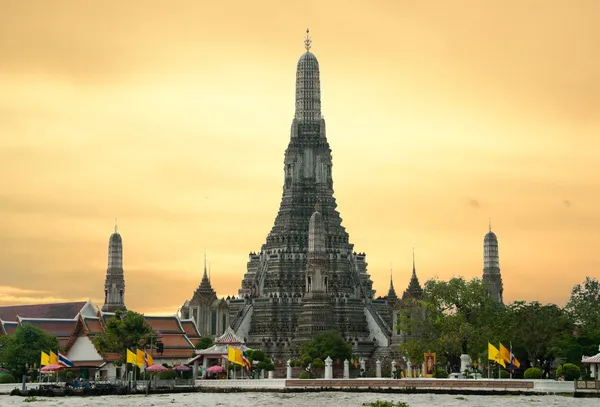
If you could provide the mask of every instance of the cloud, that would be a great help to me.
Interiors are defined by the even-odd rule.
[[[477,200],[473,199],[469,199],[468,202],[468,206],[475,209],[479,209],[481,207],[481,203]]]

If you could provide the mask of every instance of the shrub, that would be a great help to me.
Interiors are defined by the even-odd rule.
[[[510,378],[510,373],[504,370],[500,370],[500,377],[501,379],[505,379]]]
[[[524,376],[524,378],[527,379],[541,379],[542,377],[542,373],[541,369],[537,368],[529,368],[525,371]]]
[[[313,374],[307,371],[303,371],[299,376],[299,379],[314,379],[314,378]]]
[[[434,372],[434,377],[437,378],[444,378],[442,379],[448,378],[449,375],[447,371],[440,369],[439,369]]]
[[[570,363],[566,363],[560,366],[559,366],[556,372],[556,376],[559,377],[564,376],[565,381],[571,381],[579,379],[581,373],[579,367]]]
[[[4,384],[5,383],[15,383],[16,381],[16,379],[10,374],[3,374],[1,375],[0,376],[0,383]]]
[[[174,379],[177,377],[177,372],[176,372],[172,370],[168,370],[168,371],[159,372],[158,374],[158,378],[161,380],[165,380]]]

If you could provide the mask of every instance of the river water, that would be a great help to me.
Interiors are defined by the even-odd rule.
[[[137,407],[184,406],[256,407],[289,406],[297,405],[301,407],[332,407],[336,406],[355,407],[378,400],[391,401],[404,401],[411,407],[481,407],[496,406],[519,407],[563,407],[568,404],[584,407],[598,407],[600,403],[598,399],[577,399],[561,396],[471,396],[416,394],[352,393],[336,392],[306,393],[247,393],[197,393],[144,396],[140,395],[122,396],[45,398],[39,396],[33,406],[72,407]],[[24,398],[20,397],[0,396],[0,406],[24,406]]]

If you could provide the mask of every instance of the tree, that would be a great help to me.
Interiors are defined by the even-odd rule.
[[[351,360],[352,356],[352,348],[341,336],[338,331],[325,331],[315,335],[312,340],[306,342],[300,346],[300,352],[302,356],[306,355],[310,357],[310,359],[318,359],[325,360],[328,356],[333,360],[337,360],[342,361],[347,360]]]
[[[438,364],[449,363],[455,371],[460,363],[460,355],[467,352],[473,360],[479,359],[481,354],[487,349],[487,341],[494,336],[497,329],[498,320],[503,308],[489,296],[486,287],[480,279],[475,279],[467,281],[462,278],[452,278],[448,281],[430,280],[425,283],[424,298],[419,304],[420,314],[416,315],[413,307],[401,312],[398,322],[409,339],[400,347],[413,363],[418,363],[423,360],[423,352],[433,351],[437,353]]]
[[[565,308],[572,316],[581,329],[587,329],[596,330],[600,329],[600,282],[594,278],[587,277],[582,284],[578,284],[573,287],[570,298]]]
[[[212,347],[214,344],[213,338],[209,336],[205,336],[201,338],[200,338],[195,347],[195,349],[200,350],[206,349]]]
[[[48,352],[51,350],[56,352],[59,348],[59,343],[56,337],[36,327],[26,324],[16,328],[15,332],[11,335],[7,335],[0,337],[0,365],[10,371],[14,377],[18,378],[27,373],[27,366],[32,366],[40,364],[41,351]]]
[[[150,339],[155,334],[151,327],[146,321],[143,315],[132,311],[117,311],[106,323],[106,331],[95,336],[93,341],[98,350],[103,354],[110,353],[118,353],[122,354],[121,363],[126,359],[126,349],[145,348],[150,344]]]
[[[532,367],[540,367],[547,375],[551,370],[551,365],[557,357],[561,356],[560,352],[563,348],[562,344],[571,336],[574,328],[573,324],[566,311],[553,304],[543,305],[538,302],[515,302],[507,307],[508,316],[507,317],[506,332],[511,335],[516,343],[523,348]]]

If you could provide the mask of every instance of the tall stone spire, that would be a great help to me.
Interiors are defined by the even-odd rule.
[[[294,342],[312,337],[315,328],[329,326],[329,320],[320,319],[326,315],[334,319],[336,328],[346,338],[351,338],[360,348],[357,354],[367,355],[374,349],[373,338],[365,314],[365,304],[373,299],[372,281],[367,271],[366,254],[355,252],[338,211],[333,189],[331,149],[326,136],[325,122],[321,113],[320,75],[318,61],[312,50],[312,42],[307,32],[303,53],[298,60],[296,70],[295,115],[292,122],[289,143],[285,152],[283,171],[284,178],[281,202],[272,228],[258,253],[251,252],[239,295],[242,306],[235,301],[229,302],[232,328],[248,337],[247,346],[256,346],[279,357],[289,350],[284,347],[268,348],[276,337],[277,343]],[[314,282],[317,275],[322,276],[322,293]]]
[[[306,51],[301,57],[297,64],[296,85],[296,99],[295,120],[300,124],[304,124],[319,123],[322,117],[321,112],[320,75],[318,61],[314,54],[310,52],[312,42],[309,36],[308,28],[306,32],[305,47]]]
[[[121,236],[118,232],[118,227],[115,219],[115,224],[114,233],[109,237],[108,260],[108,265],[106,273],[105,288],[105,300],[101,311],[108,312],[114,312],[118,309],[125,310],[126,308],[124,303],[125,287],[123,264],[123,253],[122,240]]]
[[[411,279],[407,288],[404,292],[402,298],[404,300],[409,299],[407,298],[421,299],[423,294],[423,290],[419,282],[416,272],[415,262],[414,247],[413,249],[413,265]]]
[[[483,280],[489,292],[490,296],[502,304],[503,302],[503,286],[499,263],[499,257],[498,240],[496,235],[493,231],[492,233],[491,220],[489,222],[489,231],[484,238],[484,257]]]
[[[387,296],[385,297],[389,300],[387,301],[395,301],[397,300],[397,296],[393,283],[393,277],[392,266],[390,269],[390,284]]]

